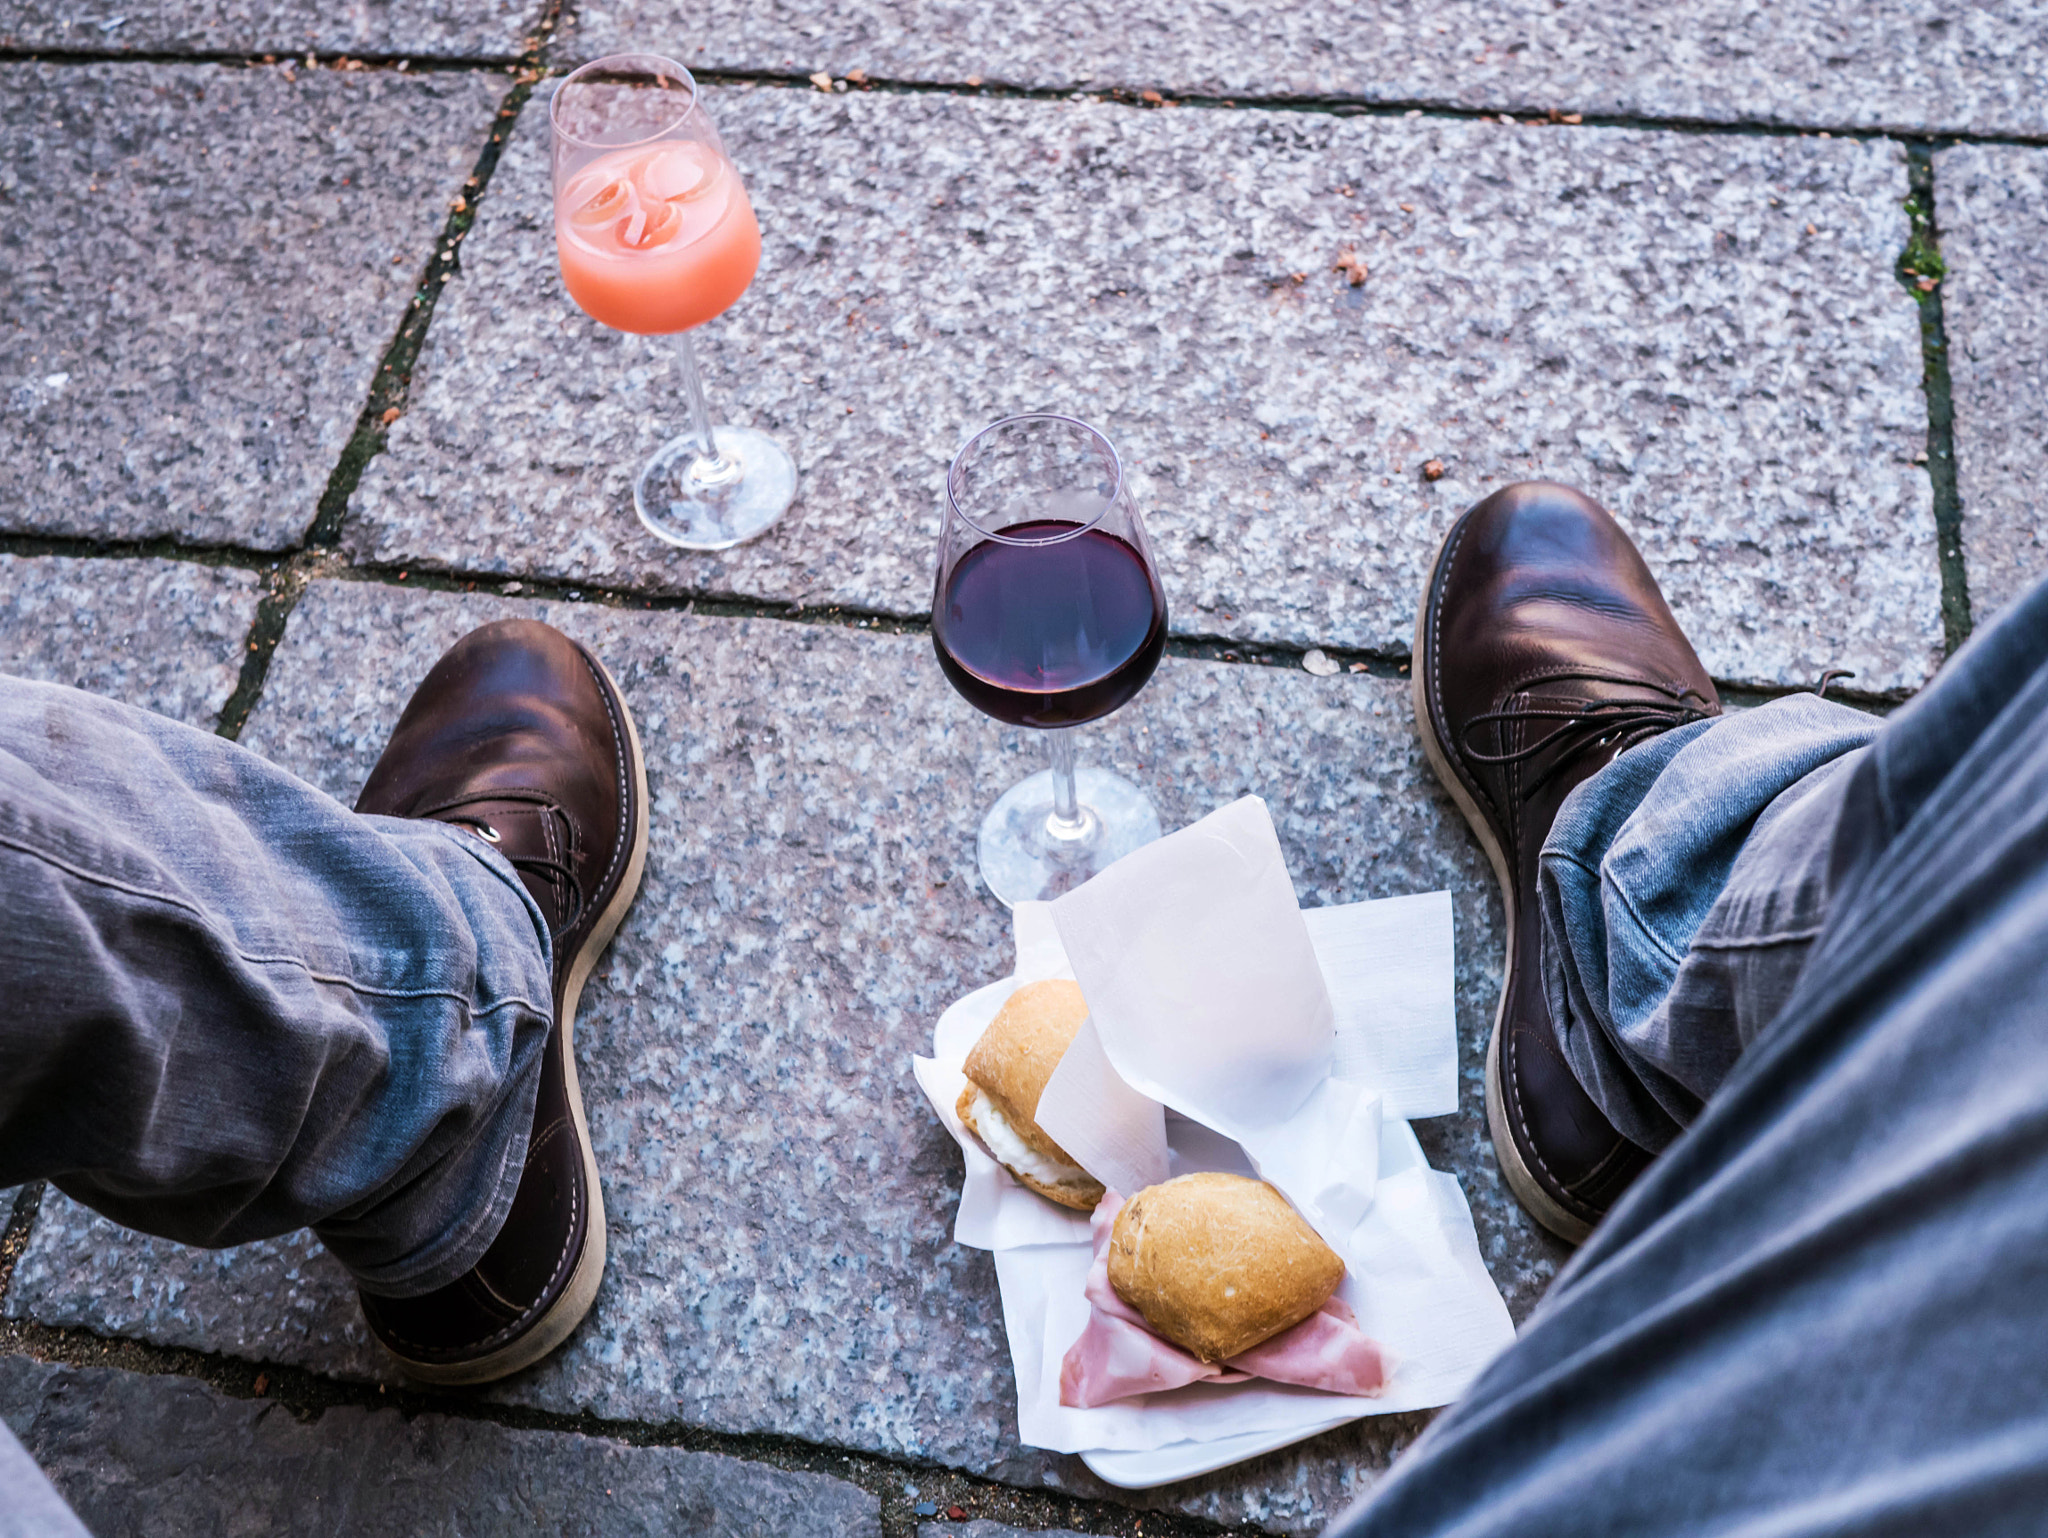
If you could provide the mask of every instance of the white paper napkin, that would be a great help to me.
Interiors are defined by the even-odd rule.
[[[1291,1117],[1330,1071],[1336,1017],[1269,815],[1258,797],[1245,797],[1129,855],[1051,905],[1053,923],[1093,1016],[1109,1061],[1131,1089],[1235,1137],[1278,1125]]]
[[[1035,1118],[1041,1129],[1108,1189],[1131,1194],[1169,1178],[1169,1156],[1163,1105],[1130,1088],[1110,1063],[1092,1015],[1082,1026],[1043,1089]]]
[[[1456,1109],[1451,909],[1444,893],[1300,912],[1263,802],[1249,797],[1132,855],[1054,905],[1021,904],[1014,910],[1017,973],[960,999],[937,1022],[933,1059],[915,1059],[916,1076],[963,1150],[966,1172],[955,1230],[959,1242],[994,1250],[1019,1394],[1019,1433],[1027,1444],[1068,1452],[1138,1451],[1266,1432],[1307,1434],[1358,1416],[1439,1405],[1454,1399],[1513,1334],[1504,1304],[1481,1262],[1468,1207],[1454,1178],[1429,1169],[1404,1118]],[[1059,1363],[1087,1320],[1084,1286],[1091,1255],[1087,1219],[1027,1192],[994,1162],[953,1113],[965,1055],[1011,993],[1028,980],[1076,975],[1093,1013],[1040,1099],[1040,1125],[1104,1183],[1129,1195],[1160,1178],[1207,1168],[1259,1173],[1279,1187],[1347,1262],[1341,1294],[1396,1363],[1385,1395],[1350,1399],[1279,1384],[1202,1385],[1082,1411],[1058,1405]]]
[[[1457,1397],[1513,1335],[1504,1307],[1481,1263],[1467,1205],[1454,1178],[1429,1169],[1405,1121],[1384,1128],[1379,1186],[1372,1215],[1340,1250],[1348,1269],[1338,1294],[1356,1311],[1362,1330],[1387,1349],[1395,1371],[1383,1396],[1352,1397],[1261,1381],[1222,1386],[1202,1384],[1080,1411],[1059,1405],[1058,1375],[1064,1354],[1088,1321],[1084,1288],[1093,1251],[1083,1244],[1000,1251],[995,1257],[1019,1392],[1019,1433],[1025,1444],[1062,1452],[1140,1451],[1255,1432],[1297,1430],[1303,1435],[1364,1416],[1439,1406]]]
[[[1384,1115],[1405,1120],[1453,1113],[1457,1107],[1458,1087],[1455,1046],[1454,935],[1450,893],[1441,891],[1350,905],[1301,910],[1336,1013],[1333,1077],[1370,1086],[1382,1097]]]

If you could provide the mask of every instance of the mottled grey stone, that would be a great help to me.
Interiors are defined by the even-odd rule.
[[[1980,623],[2032,585],[2048,568],[2048,544],[2043,535],[2044,492],[2048,492],[2048,253],[2048,150],[1971,144],[1944,151],[1936,157],[1936,207],[1948,277],[1942,288],[1954,409],[1954,437],[1967,585],[1975,621]]]
[[[507,82],[500,77],[113,64],[85,67],[0,64],[0,482],[0,528],[50,533],[287,547],[308,527],[448,210],[485,139]]]
[[[1107,1493],[1077,1461],[1021,1450],[992,1263],[950,1241],[960,1161],[907,1072],[946,1003],[1009,969],[1009,923],[974,875],[973,828],[993,794],[1036,763],[1039,745],[974,713],[945,686],[926,639],[839,627],[420,592],[369,583],[315,582],[293,614],[245,741],[340,797],[355,794],[416,678],[467,627],[507,612],[539,615],[586,640],[608,661],[636,714],[648,753],[654,831],[644,891],[585,996],[577,1042],[610,1221],[610,1266],[591,1319],[556,1358],[493,1392],[518,1404],[845,1444],[1089,1494]],[[1316,904],[1447,887],[1455,894],[1463,1111],[1422,1127],[1431,1156],[1459,1173],[1473,1202],[1483,1252],[1520,1318],[1561,1258],[1500,1186],[1485,1140],[1479,1082],[1501,951],[1501,916],[1488,867],[1422,762],[1402,682],[1168,659],[1135,703],[1082,737],[1083,759],[1106,760],[1153,788],[1169,827],[1252,790],[1268,798],[1303,902]],[[361,1378],[386,1370],[363,1351],[345,1278],[298,1239],[211,1256],[129,1236],[53,1198],[15,1274],[8,1314]],[[1124,1498],[1306,1532],[1372,1479],[1425,1418],[1378,1419],[1192,1486]]]
[[[982,1519],[960,1523],[920,1524],[917,1528],[917,1538],[1086,1538],[1071,1529],[1022,1529],[991,1520]]]
[[[307,1231],[218,1251],[199,1250],[121,1229],[51,1188],[45,1192],[29,1243],[19,1258],[6,1298],[8,1316],[85,1328],[102,1335],[136,1337],[257,1360],[315,1366],[336,1376],[366,1380],[397,1377],[395,1370],[369,1339],[349,1277]]]
[[[0,1538],[90,1538],[87,1531],[14,1436],[0,1432],[0,1491],[5,1491],[6,1501],[0,1508]]]
[[[965,432],[1012,410],[1061,408],[1101,423],[1120,447],[1157,546],[1178,632],[1405,651],[1425,566],[1449,519],[1502,481],[1542,476],[1585,486],[1635,533],[1717,678],[1794,685],[1841,665],[1867,689],[1913,688],[1929,674],[1942,636],[1929,481],[1912,459],[1926,441],[1917,314],[1891,274],[1907,234],[1901,152],[1884,142],[1512,127],[1464,121],[1380,119],[758,88],[706,93],[759,204],[768,250],[752,292],[703,334],[712,398],[720,410],[778,433],[801,462],[800,498],[782,527],[724,556],[687,556],[656,543],[632,517],[630,477],[678,420],[666,342],[611,333],[577,312],[559,285],[550,223],[544,103],[527,107],[430,332],[408,411],[365,473],[344,538],[353,554],[378,561],[921,614],[928,606],[943,468]],[[1331,269],[1353,247],[1371,271],[1361,287]]]
[[[2035,0],[1980,0],[1935,8],[1905,0],[1681,0],[1651,5],[1560,5],[1551,0],[1315,0],[1289,6],[1090,0],[1050,7],[1012,7],[982,0],[846,0],[824,9],[787,0],[581,0],[555,52],[585,58],[629,47],[668,48],[696,67],[843,73],[857,67],[876,77],[1047,87],[1150,89],[1228,97],[1329,97],[1541,113],[1556,110],[1730,122],[2032,133],[2048,128],[2048,12]]]
[[[258,578],[251,572],[157,559],[122,560],[0,555],[0,673],[72,686],[117,699],[210,730],[238,681],[243,648],[261,596]]]
[[[510,58],[528,47],[530,28],[542,11],[540,0],[360,0],[340,7],[307,0],[133,0],[92,5],[66,0],[11,0],[0,22],[0,47],[82,52],[303,54],[307,51],[377,56]]]
[[[467,1538],[512,1534],[695,1535],[718,1538],[880,1538],[879,1504],[872,1494],[827,1475],[782,1470],[718,1454],[635,1446],[575,1433],[520,1429],[432,1414],[404,1417],[396,1409],[330,1408],[307,1421],[267,1399],[234,1399],[196,1380],[0,1357],[0,1413],[85,1522],[100,1534],[147,1535],[306,1533],[440,1535]]]

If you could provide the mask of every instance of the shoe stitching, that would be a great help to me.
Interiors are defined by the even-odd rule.
[[[1700,693],[1697,688],[1681,679],[1672,679],[1662,683],[1641,673],[1628,673],[1577,663],[1557,663],[1533,668],[1515,677],[1502,692],[1525,691],[1544,683],[1562,680],[1599,682],[1652,689],[1675,694]]]
[[[557,1282],[562,1276],[571,1250],[584,1228],[580,1184],[572,1180],[572,1208],[565,1243],[547,1282],[534,1302],[526,1306],[516,1319],[489,1337],[458,1347],[432,1347],[410,1340],[394,1331],[380,1329],[379,1334],[389,1343],[406,1348],[423,1360],[430,1357],[469,1358],[484,1354],[523,1333],[560,1298],[555,1292]],[[484,1284],[493,1296],[501,1296]],[[581,1165],[579,1148],[577,1174]]]
[[[612,688],[601,667],[587,650],[579,646],[578,650],[598,687],[614,732],[619,804],[621,811],[621,831],[599,889],[609,886],[632,842],[638,814],[631,792],[630,734],[620,713],[623,706],[614,700]],[[605,905],[593,905],[593,912],[600,913]]]
[[[620,808],[622,812],[621,833],[599,888],[609,884],[631,842],[638,811],[631,798],[629,738],[610,688],[593,658],[579,646],[578,650],[598,686],[613,728]],[[584,1229],[580,1183],[572,1182],[572,1208],[567,1237],[550,1277],[539,1298],[518,1319],[487,1339],[459,1348],[435,1348],[423,1346],[391,1331],[385,1338],[420,1354],[465,1355],[483,1354],[523,1332],[531,1317],[544,1312],[543,1303],[560,1277],[573,1244]],[[567,1031],[562,1031],[562,1051],[568,1052]],[[577,1162],[580,1175],[581,1150],[579,1145]]]
[[[1595,1186],[1613,1174],[1617,1166],[1624,1161],[1636,1146],[1627,1139],[1618,1135],[1615,1144],[1574,1186],[1574,1190]],[[1581,1198],[1590,1206],[1590,1199]]]
[[[1441,664],[1442,653],[1441,634],[1443,606],[1438,600],[1441,587],[1447,580],[1463,538],[1470,526],[1471,516],[1468,511],[1455,526],[1435,567],[1426,601],[1430,606],[1430,628],[1431,640],[1429,706],[1433,718],[1442,717]],[[1438,731],[1439,738],[1448,744],[1444,757],[1477,800],[1492,803],[1492,794],[1467,772],[1456,749],[1455,738]]]
[[[1522,1134],[1521,1142],[1530,1159],[1551,1184],[1562,1190],[1565,1183],[1548,1166],[1534,1138],[1519,1087],[1519,1075],[1514,1066],[1520,1056],[1514,1045],[1517,1033],[1514,1020],[1510,1018],[1504,1041],[1504,1078],[1512,1100],[1515,1122]],[[1511,761],[1503,766],[1506,771],[1505,791],[1510,820],[1510,840],[1507,852],[1515,881],[1520,881],[1520,838],[1521,800],[1517,792],[1521,763]],[[1514,959],[1504,983],[1511,1018],[1517,981],[1528,958],[1520,956],[1520,929],[1527,919],[1518,913],[1516,931],[1507,940]],[[1499,724],[1504,747],[1511,728],[1509,722]]]
[[[1575,1205],[1590,1210],[1589,1204],[1572,1194],[1572,1189],[1545,1160],[1530,1126],[1516,1068],[1519,1056],[1515,1046],[1516,1033],[1511,1009],[1503,1042],[1502,1079],[1510,1100],[1515,1124],[1521,1132],[1521,1144],[1529,1159],[1555,1189],[1555,1199],[1568,1208]],[[1527,958],[1517,955],[1507,980],[1509,996],[1512,1001],[1514,985]],[[1508,944],[1516,951],[1520,950],[1518,934],[1509,936]]]
[[[572,1206],[564,1246],[537,1298],[523,1308],[497,1291],[473,1268],[466,1276],[507,1308],[518,1310],[517,1318],[484,1340],[457,1347],[431,1347],[408,1339],[392,1330],[378,1332],[387,1342],[407,1347],[423,1359],[430,1355],[469,1356],[482,1354],[520,1334],[553,1303],[548,1302],[564,1272],[571,1251],[584,1226],[580,1181],[571,1179]],[[530,1136],[528,1153],[544,1144],[558,1128],[570,1127],[576,1175],[582,1172],[582,1149],[574,1134],[573,1116],[562,1116]],[[562,1050],[566,1053],[568,1044],[564,1035]]]
[[[562,862],[555,825],[556,819],[547,808],[542,808],[537,814],[542,830],[544,846],[547,850],[549,859],[558,863]],[[557,883],[551,875],[548,882],[550,891],[557,890]]]
[[[1430,706],[1433,713],[1441,713],[1441,630],[1443,606],[1438,600],[1441,585],[1447,578],[1470,521],[1469,512],[1454,530],[1440,562],[1428,598],[1433,610],[1431,615]],[[1516,1123],[1521,1128],[1523,1145],[1550,1183],[1562,1189],[1562,1183],[1543,1159],[1529,1128],[1517,1077],[1508,1061],[1503,1072]],[[1448,752],[1445,757],[1453,764],[1460,776],[1470,783],[1470,778],[1456,756]],[[1511,1022],[1504,1043],[1505,1054],[1512,1060],[1514,1033]],[[1511,967],[1506,984],[1511,996],[1516,970]],[[1519,817],[1519,803],[1515,801],[1513,815]],[[1473,783],[1472,788],[1485,795],[1484,789]],[[1507,943],[1514,945],[1517,937],[1510,935]]]
[[[1505,789],[1510,821],[1510,853],[1516,879],[1520,879],[1520,849],[1522,838],[1522,810],[1525,799],[1520,790],[1523,761],[1511,760],[1503,766],[1508,770]],[[1523,723],[1503,720],[1499,729],[1503,752],[1518,751],[1523,745]],[[1509,696],[1508,710],[1519,712],[1524,701],[1523,695]],[[1514,737],[1513,750],[1508,746],[1511,729]]]

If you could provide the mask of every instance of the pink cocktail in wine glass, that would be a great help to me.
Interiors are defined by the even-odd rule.
[[[683,65],[658,55],[631,54],[606,57],[578,69],[563,81],[551,104],[556,245],[564,283],[575,302],[597,321],[625,332],[676,337],[678,367],[691,415],[691,430],[665,444],[635,477],[635,509],[649,531],[675,546],[707,550],[726,549],[773,526],[794,499],[795,463],[776,441],[753,429],[711,424],[690,333],[731,306],[752,282],[761,254],[760,230],[744,187]]]

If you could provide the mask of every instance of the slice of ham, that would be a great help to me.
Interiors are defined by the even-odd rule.
[[[1353,1310],[1333,1295],[1318,1313],[1228,1361],[1228,1365],[1248,1375],[1347,1395],[1376,1396],[1386,1387],[1387,1363],[1383,1349],[1359,1330]]]
[[[1206,1363],[1153,1334],[1139,1313],[1118,1296],[1108,1280],[1108,1241],[1123,1198],[1110,1191],[1097,1206],[1090,1222],[1095,1255],[1084,1291],[1091,1307],[1088,1324],[1062,1360],[1059,1401],[1066,1407],[1090,1408],[1124,1398],[1205,1382],[1228,1384],[1256,1377],[1349,1395],[1377,1395],[1385,1385],[1387,1363],[1382,1349],[1358,1329],[1353,1312],[1334,1295],[1317,1314],[1220,1365]]]

